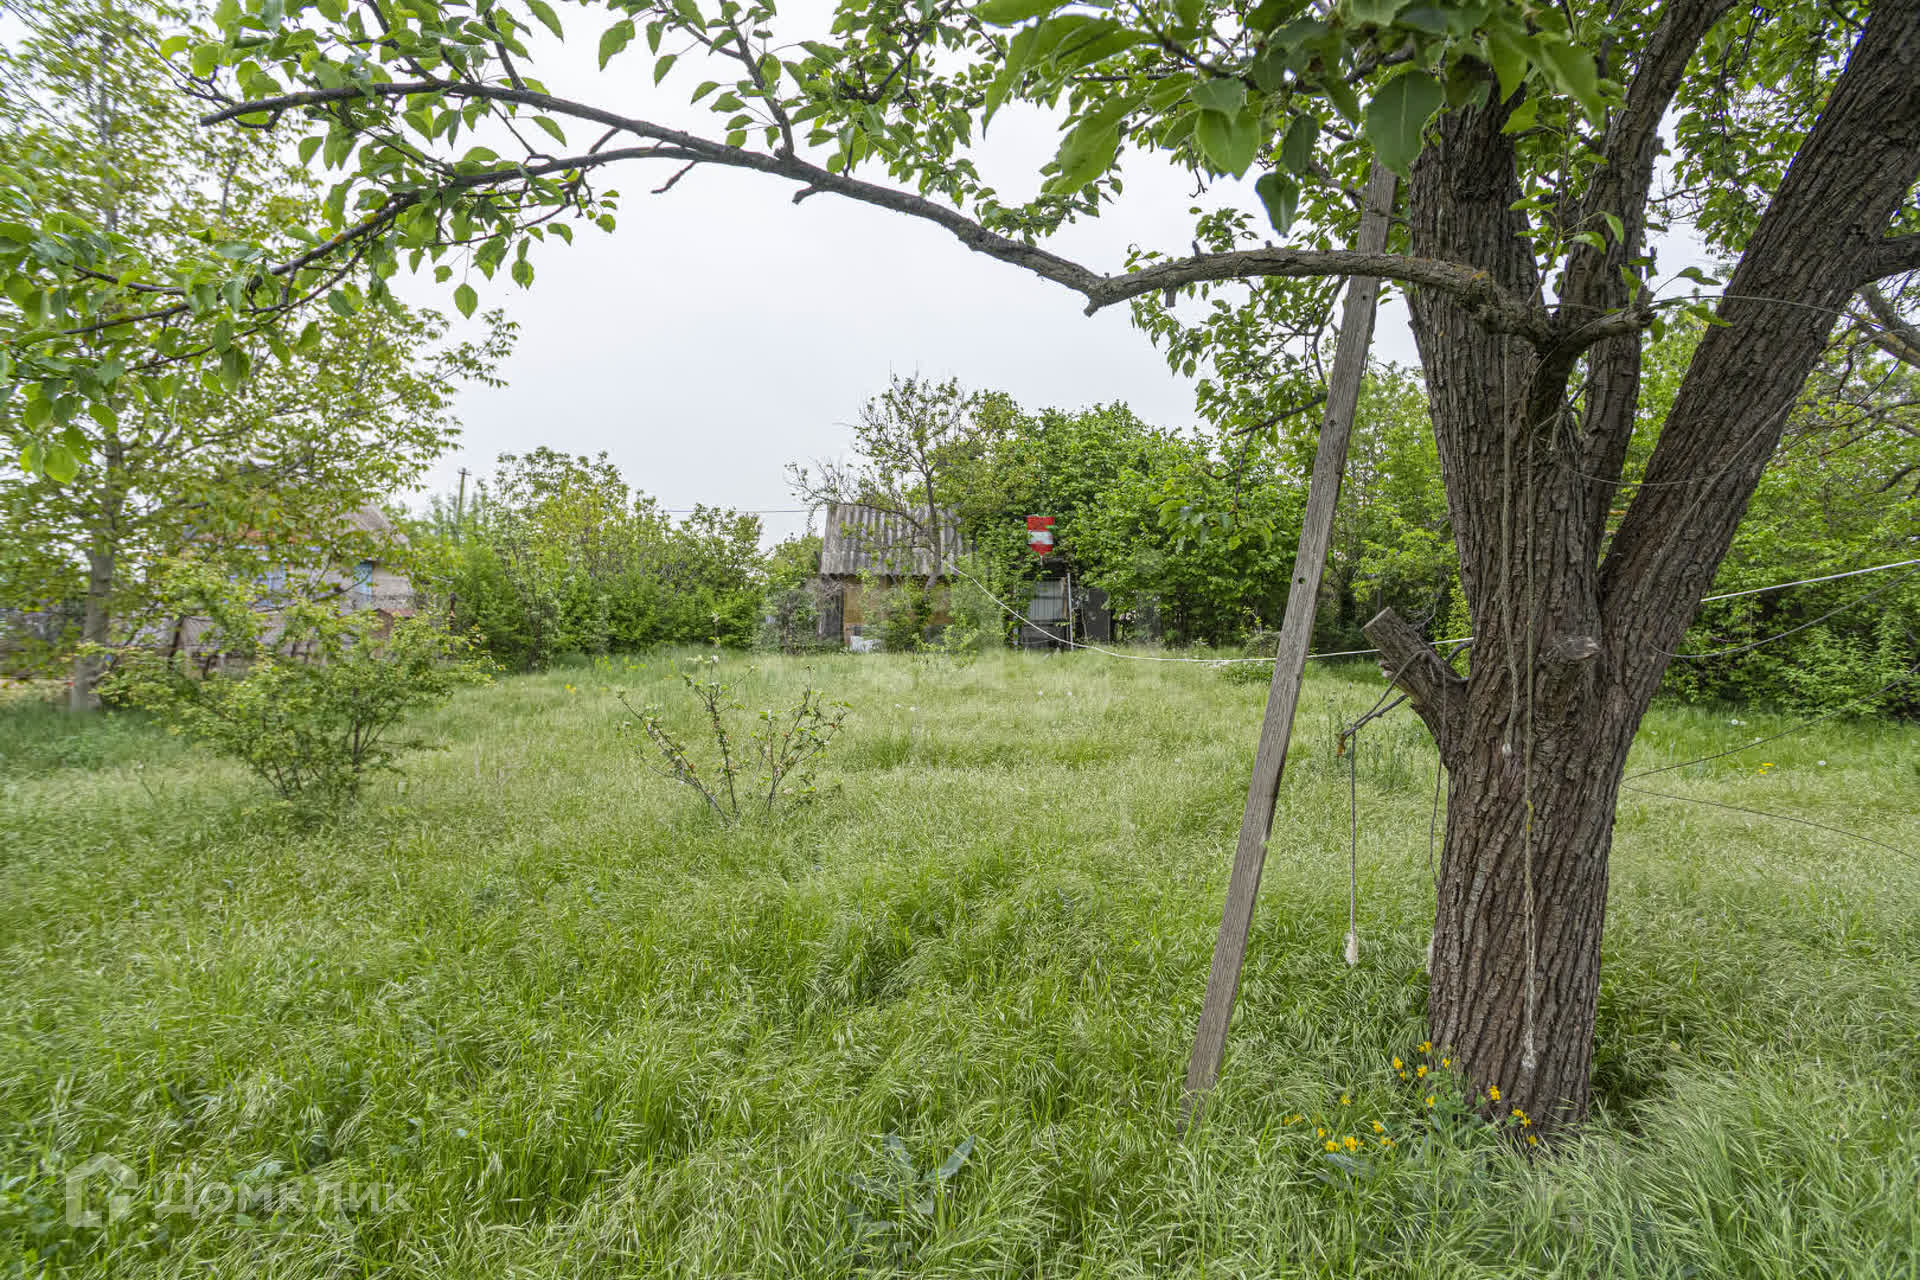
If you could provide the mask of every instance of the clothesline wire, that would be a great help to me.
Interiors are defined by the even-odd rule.
[[[949,564],[952,571],[976,586],[1007,614],[1069,648],[1085,650],[1124,660],[1198,664],[1213,666],[1275,662],[1273,657],[1196,658],[1126,653],[1096,645],[1072,640],[1034,621],[999,597],[988,587],[956,564]],[[1906,560],[1705,597],[1699,603],[1706,604],[1910,566],[1920,565],[1920,557]],[[1378,654],[1378,648],[1309,653],[1306,657],[1317,660]],[[1472,635],[1438,640],[1434,644],[1460,644],[1472,640]]]

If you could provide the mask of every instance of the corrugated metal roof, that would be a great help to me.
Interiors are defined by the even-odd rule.
[[[900,514],[856,503],[830,503],[827,508],[821,559],[821,573],[829,577],[854,577],[866,572],[888,577],[927,576],[932,570],[931,539],[914,526],[927,526],[926,507],[916,508],[912,522]],[[939,540],[947,565],[956,553],[964,551],[955,517],[949,512],[941,512]]]

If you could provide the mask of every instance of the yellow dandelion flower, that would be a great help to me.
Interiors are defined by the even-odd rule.
[[[1351,1106],[1351,1099],[1349,1094],[1342,1094],[1339,1101],[1341,1106]]]
[[[1398,1071],[1398,1077],[1403,1081],[1409,1079],[1409,1073],[1404,1070]]]
[[[1343,1144],[1348,1151],[1353,1151],[1358,1149],[1360,1145],[1360,1140],[1350,1134],[1343,1139]]]
[[[1488,1087],[1487,1095],[1490,1100],[1496,1102],[1500,1100],[1500,1092],[1497,1085]]]
[[[1531,1121],[1524,1111],[1518,1108],[1514,1108],[1511,1113],[1514,1118],[1517,1119],[1522,1127],[1530,1126]]]
[[[1394,1141],[1389,1137],[1383,1137],[1379,1139],[1379,1144],[1385,1148],[1390,1148],[1395,1145]]]
[[[1385,1133],[1385,1127],[1382,1123],[1376,1120],[1372,1124],[1373,1131],[1377,1133]]]
[[[1326,1130],[1322,1127],[1316,1127],[1316,1138],[1324,1138],[1326,1135]]]
[[[1416,1076],[1423,1079],[1429,1070],[1428,1066],[1422,1064],[1416,1068]]]
[[[1434,1095],[1428,1095],[1425,1099],[1425,1106],[1430,1109],[1435,1108],[1436,1100]]]
[[[1339,1143],[1329,1138],[1325,1143],[1326,1150],[1330,1152],[1334,1152],[1339,1150]]]
[[[1431,1041],[1422,1041],[1418,1047],[1421,1053],[1426,1054],[1431,1052]]]
[[[1450,1067],[1451,1063],[1450,1057],[1443,1057],[1441,1061],[1441,1065],[1444,1069]]]
[[[1529,1146],[1539,1146],[1539,1141],[1538,1136],[1534,1134],[1527,1134],[1527,1142]]]
[[[1402,1059],[1396,1056],[1392,1060],[1392,1067],[1396,1070],[1400,1069],[1404,1066]]]

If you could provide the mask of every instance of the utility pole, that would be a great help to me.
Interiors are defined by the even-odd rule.
[[[1372,333],[1379,280],[1353,276],[1349,281],[1321,431],[1271,684],[1207,989],[1185,1085],[1181,1121],[1184,1130],[1196,1122],[1206,1095],[1217,1081],[1244,957],[1312,631],[1314,615]],[[1368,180],[1356,248],[1361,253],[1383,253],[1396,190],[1395,176],[1376,161]]]

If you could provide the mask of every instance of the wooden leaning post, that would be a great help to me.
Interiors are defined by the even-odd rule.
[[[1217,1080],[1248,939],[1276,801],[1311,639],[1315,610],[1371,339],[1380,280],[1353,276],[1349,281],[1309,493],[1271,684],[1206,994],[1185,1084],[1181,1121],[1183,1132],[1196,1122],[1207,1093]],[[1395,175],[1376,162],[1369,176],[1355,249],[1363,253],[1384,253],[1396,188]]]

